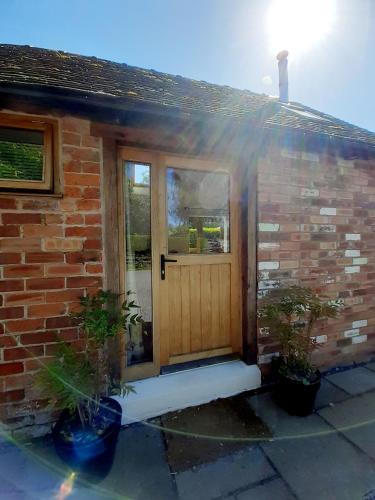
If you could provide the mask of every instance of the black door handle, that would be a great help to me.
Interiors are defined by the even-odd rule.
[[[165,280],[165,263],[168,262],[177,262],[177,260],[173,259],[167,259],[164,254],[161,254],[160,259],[160,264],[161,280]]]

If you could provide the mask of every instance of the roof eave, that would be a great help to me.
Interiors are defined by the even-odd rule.
[[[42,85],[2,82],[0,80],[0,107],[5,108],[7,99],[23,99],[44,104],[53,104],[57,109],[66,110],[79,115],[83,113],[89,118],[100,122],[129,125],[133,121],[146,123],[149,118],[167,120],[178,120],[182,122],[190,121],[215,126],[221,126],[230,125],[238,127],[239,131],[247,132],[253,129],[264,129],[266,134],[273,135],[277,131],[302,137],[310,136],[317,141],[321,140],[339,146],[349,142],[354,148],[368,152],[372,155],[375,154],[375,146],[363,141],[325,134],[297,129],[281,125],[268,124],[266,120],[278,111],[279,101],[271,101],[263,106],[261,110],[253,115],[246,115],[242,117],[233,117],[203,111],[182,109],[177,107],[132,99],[92,92],[88,93],[71,89]]]

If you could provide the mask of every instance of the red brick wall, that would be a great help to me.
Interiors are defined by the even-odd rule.
[[[21,430],[36,435],[48,432],[51,414],[34,385],[34,376],[41,363],[47,362],[54,355],[57,335],[76,344],[80,342],[78,332],[68,314],[77,308],[79,297],[103,285],[103,263],[101,183],[102,154],[101,140],[90,135],[90,125],[88,121],[62,117],[59,121],[60,149],[60,167],[63,197],[45,196],[0,195],[0,415],[13,431]],[[333,157],[275,149],[260,161],[258,181],[259,227],[258,237],[259,295],[277,284],[306,284],[330,296],[345,299],[345,310],[338,319],[321,323],[316,333],[323,343],[318,355],[320,366],[331,366],[368,358],[374,353],[375,303],[375,161],[345,161]],[[265,364],[277,348],[269,337],[259,332],[259,364]]]
[[[258,296],[263,297],[268,289],[278,285],[299,284],[310,286],[319,292],[333,298],[341,298],[345,303],[344,309],[338,318],[321,322],[315,331],[322,346],[315,354],[315,362],[323,368],[372,358],[375,352],[375,160],[344,160],[338,156],[303,152],[287,149],[275,149],[259,162],[258,173],[258,280]],[[277,350],[277,346],[265,331],[259,331],[259,364],[266,364]]]
[[[77,307],[79,297],[102,286],[103,273],[102,262],[101,165],[102,159],[101,140],[91,136],[89,122],[71,118],[59,119],[60,149],[60,168],[63,197],[44,196],[0,196],[1,225],[0,230],[0,384],[0,419],[8,423],[13,430],[32,424],[34,434],[45,432],[51,417],[33,384],[33,376],[38,368],[54,354],[57,336],[72,342],[79,342],[77,329],[68,315]]]

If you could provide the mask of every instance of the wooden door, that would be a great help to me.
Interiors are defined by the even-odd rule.
[[[235,174],[230,165],[172,156],[161,156],[158,168],[159,186],[158,216],[159,222],[159,254],[165,258],[165,274],[159,277],[160,284],[158,301],[160,326],[160,362],[162,366],[215,356],[241,352],[241,310],[239,245],[238,238],[238,198]]]

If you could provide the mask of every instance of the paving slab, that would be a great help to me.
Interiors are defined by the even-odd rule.
[[[321,385],[320,389],[319,389],[315,403],[315,407],[316,409],[325,407],[331,405],[333,405],[350,397],[347,392],[334,385],[324,378],[322,378]]]
[[[167,414],[161,418],[164,430],[167,460],[172,472],[181,472],[192,467],[215,461],[219,458],[236,452],[253,444],[252,440],[271,436],[270,432],[260,419],[256,416],[241,394],[235,397],[217,400],[210,403]]]
[[[281,478],[276,478],[269,481],[266,481],[261,484],[235,495],[235,500],[294,500],[297,498],[289,490]]]
[[[120,432],[112,467],[109,473],[99,484],[100,488],[106,490],[108,494],[107,498],[112,498],[111,494],[116,494],[126,498],[145,500],[167,500],[177,498],[174,486],[165,457],[165,450],[161,431],[147,423],[134,425]],[[159,420],[155,424],[160,425]]]
[[[347,500],[360,499],[375,486],[375,463],[341,436],[317,414],[306,417],[291,417],[285,412],[274,405],[268,394],[264,394],[251,399],[249,403],[258,408],[258,412],[269,428],[274,429],[275,436],[273,441],[261,443],[261,447],[275,468],[296,496],[302,500]]]
[[[275,472],[268,462],[261,450],[257,447],[252,447],[219,459],[215,462],[196,467],[187,471],[177,473],[175,477],[178,493],[179,500],[209,500],[224,496],[230,496],[241,487],[245,487],[264,479],[274,476]]]
[[[345,435],[348,439],[354,443],[375,460],[375,392],[370,392],[350,399],[340,403],[333,407],[328,407],[323,409],[318,412],[321,416],[333,426]]]
[[[1,465],[0,476],[0,499],[17,498],[29,500],[39,498],[42,500],[52,498],[57,494],[62,482],[62,478],[66,478],[68,474],[68,470],[64,468],[63,473],[56,463],[47,459],[44,455],[39,455],[39,452],[32,447],[20,442],[19,444],[3,443],[0,448],[0,461]]]
[[[165,458],[165,452],[161,431],[152,427],[138,424],[121,431],[119,437],[113,462],[105,471],[97,469],[77,473],[69,499],[76,500],[96,500],[129,498],[146,500],[150,499],[171,500],[176,498],[176,491]],[[0,472],[0,499],[41,500],[55,498],[62,485],[69,477],[72,470],[58,458],[49,437],[42,440],[38,440],[27,446],[1,445],[0,450],[0,461],[2,465]]]
[[[267,426],[272,432],[273,438],[282,439],[300,438],[319,435],[327,432],[327,426],[320,418],[313,414],[307,417],[292,416],[277,406],[273,401],[270,393],[267,393],[259,395],[248,397],[248,402],[255,413]]]
[[[357,367],[352,369],[340,372],[330,375],[326,376],[327,380],[331,382],[351,395],[355,395],[375,389],[375,372],[364,367]]]

